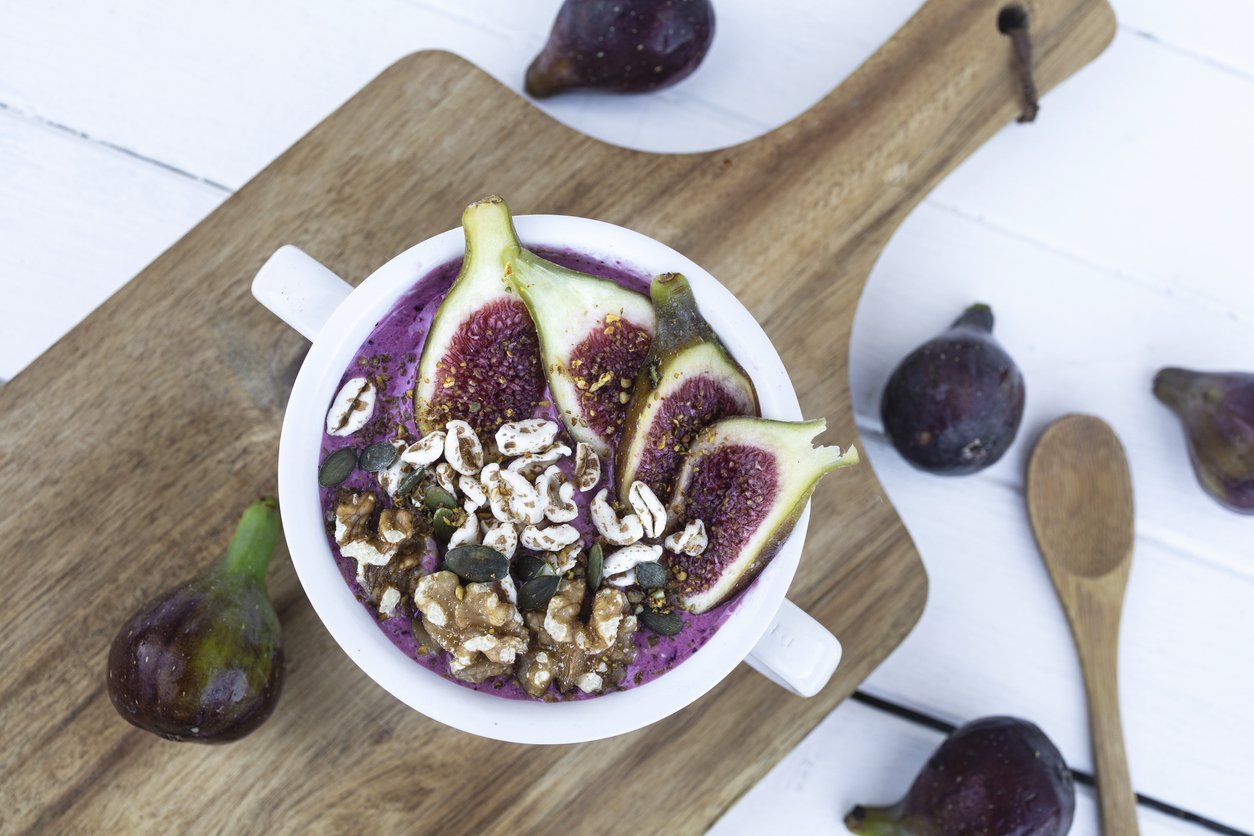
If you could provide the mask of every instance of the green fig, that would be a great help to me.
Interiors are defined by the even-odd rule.
[[[268,498],[256,501],[246,508],[224,556],[192,579],[148,601],[125,622],[114,639],[108,656],[107,691],[118,713],[135,726],[171,740],[213,743],[232,741],[252,732],[268,718],[278,699],[285,673],[278,618],[265,590],[265,574],[280,531],[276,500]]]
[[[949,836],[953,834],[1015,834],[1019,836],[1061,836],[1069,831],[1076,803],[1072,774],[1057,749],[1041,729],[1031,723],[1011,717],[990,717],[971,722],[954,731],[928,759],[902,801],[887,807],[855,807],[844,819],[848,830],[873,836]]]
[[[1164,368],[1156,375],[1153,386],[1154,395],[1175,413],[1184,426],[1191,460],[1198,480],[1207,493],[1225,507],[1241,513],[1254,514],[1254,373],[1205,373],[1176,368]]]
[[[663,502],[669,501],[683,457],[698,432],[715,421],[728,416],[759,414],[756,392],[749,376],[727,351],[699,311],[691,288],[685,276],[673,272],[655,277],[649,290],[657,315],[657,331],[642,372],[637,376],[629,405],[622,440],[615,460],[618,496],[625,497],[633,481],[644,481]]]

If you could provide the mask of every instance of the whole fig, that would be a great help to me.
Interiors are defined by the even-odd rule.
[[[272,712],[283,683],[284,663],[278,618],[265,591],[265,573],[279,535],[277,502],[269,498],[256,501],[245,510],[224,556],[199,575],[147,602],[127,620],[113,640],[108,657],[107,690],[116,710],[131,724],[170,740],[216,743],[238,739],[257,728]]]
[[[676,83],[691,74],[703,60],[712,42],[716,22],[711,0],[567,0],[560,9],[546,45],[529,66],[524,85],[529,95],[540,99],[574,89],[591,88],[628,93],[653,91]]]
[[[877,836],[948,836],[967,833],[1012,834],[1019,836],[1060,836],[1069,830],[1076,805],[1073,778],[1056,747],[1035,724],[1011,717],[991,717],[970,722],[954,731],[929,758],[903,799],[894,805],[883,807],[855,807],[844,819],[849,831]]]
[[[989,306],[977,303],[966,310],[947,331],[916,349],[903,360],[890,376],[882,397],[881,410],[885,431],[898,452],[916,467],[938,475],[964,475],[982,470],[1000,459],[1013,442],[1022,418],[1025,399],[1024,379],[1014,361],[992,336],[993,316]]]
[[[1206,373],[1177,368],[1164,368],[1157,373],[1153,386],[1154,395],[1175,413],[1184,427],[1191,460],[1198,480],[1207,493],[1225,507],[1241,513],[1254,514],[1254,373]]]

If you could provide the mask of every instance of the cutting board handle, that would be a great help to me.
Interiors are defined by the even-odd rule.
[[[794,206],[799,240],[779,240],[779,247],[814,249],[813,241],[803,240],[803,231],[826,218],[845,219],[843,225],[832,224],[830,243],[838,249],[866,250],[866,237],[882,242],[940,180],[995,133],[1017,118],[1024,108],[1023,89],[1014,42],[999,29],[999,17],[1007,7],[1020,6],[1026,12],[1035,83],[1042,95],[1095,58],[1114,37],[1115,19],[1107,0],[929,0],[894,36],[830,94],[803,115],[770,134],[741,146],[746,170],[778,173],[770,191],[788,197],[770,201],[775,206]],[[738,188],[753,189],[760,200],[762,180],[736,184]],[[1044,99],[1038,123],[1050,120],[1049,101]],[[845,264],[847,270],[870,271],[871,263]],[[815,174],[813,178],[795,176],[800,164]],[[825,191],[819,193],[813,180],[822,181]]]
[[[252,283],[252,293],[259,302],[312,343],[336,309],[352,290],[352,286],[329,269],[297,247],[284,244],[261,266]]]

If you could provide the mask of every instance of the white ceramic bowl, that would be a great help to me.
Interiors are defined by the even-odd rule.
[[[281,248],[260,270],[252,286],[257,299],[313,342],[294,384],[283,425],[278,464],[278,482],[284,532],[297,574],[319,617],[343,649],[368,676],[405,703],[433,719],[471,733],[520,743],[565,743],[593,740],[634,730],[668,716],[705,694],[743,660],[794,693],[810,697],[828,681],[839,660],[840,646],[830,632],[784,598],[801,556],[809,515],[808,507],[789,538],[723,626],[691,658],[649,683],[593,699],[552,703],[512,700],[465,688],[421,667],[392,644],[343,580],[325,538],[316,476],[325,414],[343,373],[362,342],[399,297],[431,269],[463,255],[463,232],[456,228],[415,245],[380,267],[355,290],[301,251],[291,246]],[[600,221],[564,216],[521,216],[514,222],[524,244],[568,248],[633,267],[646,274],[681,272],[687,276],[704,315],[754,381],[765,417],[800,420],[799,404],[783,364],[763,330],[737,299],[702,268],[667,246],[638,233]]]

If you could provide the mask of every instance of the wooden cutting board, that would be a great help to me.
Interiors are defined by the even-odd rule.
[[[274,561],[269,584],[282,620],[289,660],[287,685],[274,717],[249,738],[225,748],[170,744],[128,726],[114,712],[103,689],[106,649],[118,625],[140,602],[193,572],[221,552],[246,501],[274,490],[277,440],[284,403],[307,344],[249,298],[250,277],[276,246],[293,242],[354,282],[415,242],[456,225],[461,207],[488,192],[504,194],[518,212],[584,215],[635,228],[684,252],[725,282],[757,317],[780,350],[808,416],[828,416],[832,443],[857,441],[847,383],[847,338],[863,282],[894,229],[935,183],[1020,111],[1010,43],[995,27],[1000,3],[983,0],[932,0],[865,65],[807,114],[762,138],[721,152],[660,157],[611,147],[568,130],[457,56],[429,51],[399,61],[291,148],[0,392],[0,488],[7,504],[0,526],[8,593],[0,618],[0,729],[0,831],[171,832],[695,832],[708,825],[876,667],[916,623],[926,596],[926,579],[912,544],[867,464],[825,480],[817,493],[809,541],[791,596],[841,637],[846,655],[832,684],[810,701],[795,698],[743,667],[690,708],[646,730],[578,747],[526,747],[481,740],[441,726],[404,707],[356,669],[313,615],[284,553]],[[1040,86],[1047,90],[1096,56],[1113,36],[1114,19],[1104,0],[1029,1]]]

